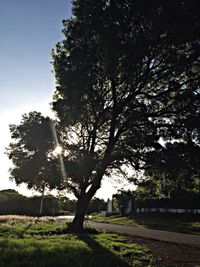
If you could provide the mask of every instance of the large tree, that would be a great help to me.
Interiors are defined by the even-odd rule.
[[[70,228],[75,231],[82,228],[85,213],[89,202],[99,188],[104,175],[108,175],[115,169],[120,170],[123,165],[130,164],[134,169],[144,168],[148,153],[162,148],[159,142],[161,136],[165,141],[182,136],[177,123],[187,120],[188,116],[199,112],[199,40],[199,20],[198,11],[200,7],[200,1],[183,1],[175,0],[171,1],[115,0],[102,0],[98,1],[90,0],[73,0],[72,18],[64,21],[64,27],[63,32],[65,36],[63,42],[58,43],[53,53],[53,62],[57,84],[53,105],[63,129],[61,138],[65,151],[65,160],[68,182],[78,200],[75,217]]]
[[[53,63],[57,85],[52,106],[57,115],[59,123],[59,141],[62,145],[63,152],[60,157],[63,177],[59,171],[58,162],[51,152],[55,143],[50,132],[48,118],[44,118],[36,113],[24,117],[21,125],[11,127],[12,137],[18,141],[10,145],[9,156],[13,160],[14,166],[11,171],[11,177],[18,183],[25,182],[31,187],[41,188],[43,181],[51,188],[58,186],[70,189],[77,198],[76,214],[71,226],[71,231],[80,231],[83,227],[84,218],[90,201],[100,187],[102,179],[105,175],[110,175],[115,171],[124,172],[124,165],[132,166],[135,170],[150,168],[151,159],[156,152],[157,158],[164,148],[160,143],[161,138],[166,142],[183,139],[189,136],[181,130],[192,128],[192,141],[195,142],[198,133],[191,124],[187,124],[189,118],[199,117],[199,48],[200,44],[199,35],[199,16],[200,1],[196,1],[118,0],[73,0],[72,18],[64,21],[64,40],[56,45],[53,55]]]

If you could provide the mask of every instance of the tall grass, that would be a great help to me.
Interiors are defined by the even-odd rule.
[[[52,220],[43,220],[36,223],[34,219],[14,219],[5,218],[0,220],[0,267],[84,267],[125,267],[132,266],[139,267],[152,266],[152,256],[149,250],[144,246],[128,242],[126,238],[118,235],[101,232],[97,234],[84,234],[80,235],[68,234],[63,231],[66,227],[65,223]]]

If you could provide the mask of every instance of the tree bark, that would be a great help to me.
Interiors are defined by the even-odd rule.
[[[101,174],[97,175],[96,178],[93,182],[92,186],[91,187],[87,193],[83,192],[78,199],[77,203],[76,208],[75,216],[71,224],[70,223],[69,231],[72,232],[78,233],[83,232],[84,221],[88,206],[90,201],[100,187],[100,183],[103,176],[103,170],[101,170]]]
[[[72,232],[78,233],[83,232],[84,221],[87,210],[88,205],[90,200],[85,193],[83,196],[79,198],[77,202],[75,216],[72,222],[69,227],[69,231]]]

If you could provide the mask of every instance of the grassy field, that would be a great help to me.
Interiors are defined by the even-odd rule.
[[[92,217],[93,221],[110,223],[127,225],[132,226],[143,227],[153,229],[164,230],[177,232],[184,233],[200,235],[200,216],[175,214],[136,214],[132,216],[126,217],[115,216],[105,217],[101,214],[97,214]]]
[[[91,267],[123,267],[133,266],[137,267],[154,266],[151,251],[144,245],[131,242],[125,237],[119,235],[100,232],[96,234],[84,234],[80,235],[68,234],[64,231],[67,225],[63,222],[59,222],[52,219],[43,219],[39,221],[33,218],[21,217],[0,217],[0,267],[30,267],[34,266],[41,267],[80,267],[84,266]]]

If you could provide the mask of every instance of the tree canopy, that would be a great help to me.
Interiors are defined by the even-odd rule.
[[[156,181],[160,183],[164,195],[170,196],[179,191],[184,192],[195,192],[200,193],[200,186],[199,188],[200,180],[200,173],[199,169],[200,159],[200,150],[199,143],[191,142],[187,143],[183,139],[182,141],[173,143],[174,144],[168,143],[165,146],[165,147],[158,152],[154,151],[148,159],[150,167],[147,169],[146,174],[150,183],[156,183]]]
[[[34,189],[38,190],[42,192],[46,188],[52,189],[57,187],[61,189],[63,181],[58,160],[54,157],[52,157],[52,152],[55,147],[56,143],[53,136],[52,131],[52,126],[53,122],[50,118],[42,116],[42,114],[37,112],[31,112],[31,113],[23,115],[22,122],[18,125],[10,125],[11,138],[15,140],[15,142],[12,142],[7,149],[7,153],[9,157],[12,161],[14,166],[10,169],[10,178],[15,181],[17,185],[23,183],[27,184],[29,189]]]
[[[58,43],[52,52],[54,71],[57,85],[52,105],[60,123],[60,140],[64,149],[63,160],[65,164],[67,177],[67,185],[74,193],[78,199],[75,219],[72,224],[72,229],[76,230],[82,228],[84,216],[89,202],[101,185],[103,176],[111,174],[115,170],[123,172],[122,166],[130,165],[136,170],[150,167],[149,155],[163,150],[160,140],[166,142],[174,140],[185,140],[189,131],[188,118],[199,118],[199,44],[199,13],[200,1],[183,1],[175,0],[171,1],[117,0],[84,1],[73,0],[72,18],[63,21],[64,40]],[[192,142],[195,143],[198,136],[196,129],[200,126],[191,126]],[[183,124],[185,130],[183,134]]]

